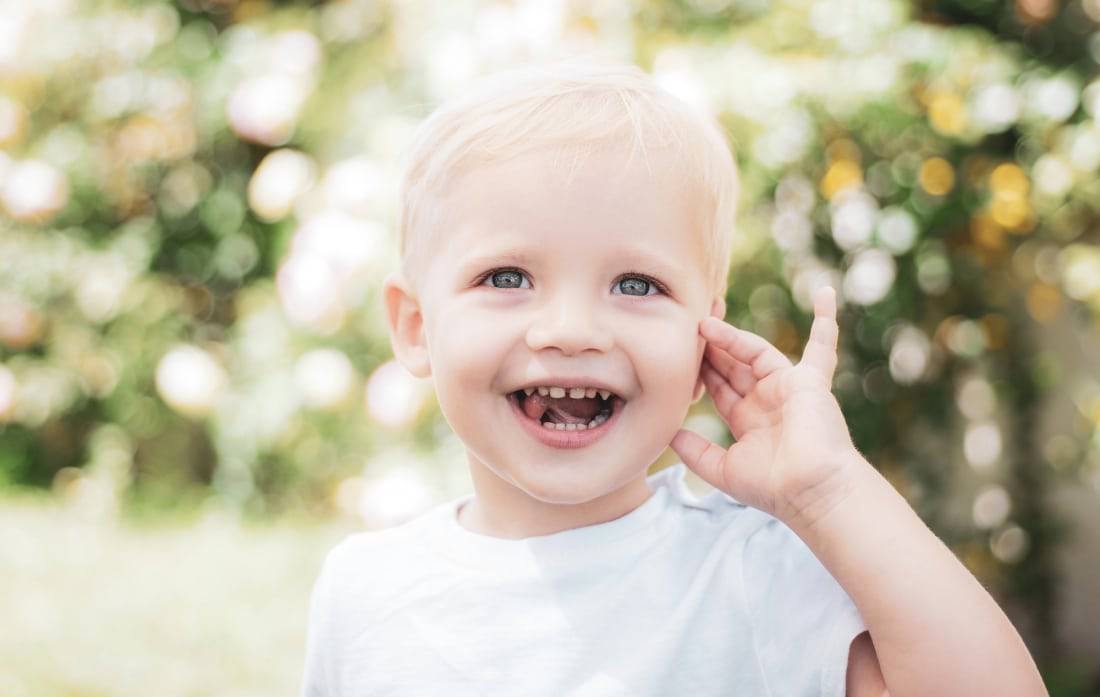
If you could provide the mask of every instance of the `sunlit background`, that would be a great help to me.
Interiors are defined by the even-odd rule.
[[[641,65],[667,89],[722,120],[745,179],[727,316],[797,357],[809,331],[809,292],[824,280],[840,291],[841,357],[834,387],[858,446],[989,589],[1023,634],[1055,697],[1100,695],[1100,197],[1100,0],[790,0],[534,0],[506,2],[0,0],[0,693],[8,697],[66,695],[293,695],[301,677],[308,593],[323,553],[349,531],[390,526],[471,490],[461,448],[435,405],[430,383],[415,379],[392,360],[378,290],[396,261],[395,184],[409,136],[434,106],[485,73],[528,60],[587,52]],[[689,428],[730,442],[706,399],[690,416]],[[669,451],[651,471],[674,462]]]

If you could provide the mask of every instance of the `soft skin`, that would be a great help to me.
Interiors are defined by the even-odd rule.
[[[385,282],[383,291],[395,355],[414,375],[433,378],[441,412],[465,445],[476,496],[459,513],[459,522],[471,530],[496,537],[523,538],[609,521],[631,512],[652,494],[646,482],[647,468],[661,455],[704,388],[699,373],[705,341],[696,332],[700,320],[707,315],[724,316],[724,302],[707,281],[704,240],[696,221],[694,198],[659,157],[651,156],[652,174],[639,155],[630,161],[622,146],[596,152],[570,177],[547,151],[473,169],[455,180],[442,201],[446,230],[432,236],[438,242],[430,259],[421,259],[416,280],[395,271]],[[545,446],[523,430],[505,396],[531,384],[555,385],[551,377],[598,377],[626,401],[618,421],[602,439],[587,447],[568,450]],[[634,274],[657,280],[667,292]]]
[[[687,430],[680,431],[670,444],[686,465],[707,481],[737,499],[773,514],[789,526],[807,545],[852,598],[869,630],[852,641],[847,679],[849,696],[937,697],[984,695],[1035,697],[1047,694],[1034,662],[1012,624],[979,582],[925,525],[901,495],[854,448],[842,413],[830,390],[837,363],[836,291],[824,286],[814,293],[814,319],[809,340],[797,365],[762,337],[714,318],[702,320],[699,330],[708,343],[701,371],[708,392],[737,442],[726,450]]]
[[[781,519],[798,534],[851,596],[870,630],[853,640],[847,677],[849,695],[1045,695],[1040,676],[1020,637],[988,593],[852,445],[844,418],[831,392],[838,333],[834,292],[823,287],[814,296],[815,321],[802,360],[796,365],[763,338],[723,322],[724,303],[706,281],[703,239],[696,226],[692,199],[656,161],[652,177],[639,160],[626,163],[620,151],[596,155],[571,179],[562,176],[550,156],[532,155],[482,168],[456,180],[445,201],[446,227],[416,280],[394,272],[383,289],[394,354],[415,376],[433,377],[442,413],[465,444],[476,496],[459,513],[459,523],[473,531],[503,538],[530,537],[612,520],[633,510],[651,495],[645,480],[647,469],[669,444],[689,468],[716,487]],[[585,448],[562,450],[541,445],[522,429],[504,396],[547,376],[597,376],[628,401],[619,422],[602,440]],[[738,442],[726,450],[678,427],[705,387]],[[638,272],[658,280],[669,292],[636,297]]]

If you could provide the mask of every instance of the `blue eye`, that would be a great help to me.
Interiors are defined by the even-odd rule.
[[[632,275],[622,277],[614,286],[624,291],[620,294],[638,297],[642,297],[659,294],[662,290],[657,282],[644,276]]]
[[[503,269],[491,272],[486,276],[482,283],[488,282],[492,287],[505,289],[512,288],[521,288],[525,277],[520,271],[512,269]]]

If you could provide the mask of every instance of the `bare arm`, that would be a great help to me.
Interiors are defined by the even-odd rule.
[[[858,452],[851,453],[851,481],[837,492],[835,500],[817,509],[820,514],[812,521],[785,521],[800,536],[852,598],[867,626],[874,646],[869,649],[865,635],[853,641],[853,652],[864,659],[877,654],[878,666],[892,697],[997,695],[1001,697],[1048,695],[1033,659],[1012,624],[980,583],[918,517],[906,501]],[[875,672],[865,659],[856,680],[873,678]]]
[[[865,631],[859,635],[851,642],[846,677],[846,697],[890,697],[885,684],[875,649],[869,633]]]
[[[844,416],[830,389],[837,364],[838,331],[835,290],[824,285],[813,294],[815,319],[801,361],[796,365],[763,337],[708,316],[700,322],[699,332],[706,343],[699,376],[737,442],[725,449],[690,431],[681,429],[670,444],[687,466],[706,481],[738,500],[779,518],[802,539],[855,602],[871,635],[856,638],[849,654],[855,696],[874,695],[883,677],[890,697],[959,696],[1036,697],[1047,695],[1036,666],[1018,633],[983,587],[920,519],[900,494],[865,460],[852,443]]]

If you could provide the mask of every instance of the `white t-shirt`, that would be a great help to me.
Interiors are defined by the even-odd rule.
[[[608,522],[520,540],[488,537],[459,526],[455,511],[470,495],[442,504],[400,526],[350,534],[327,554],[311,596],[302,697],[405,697],[486,695],[572,697],[843,696],[850,641],[867,628],[850,598],[799,537],[779,521],[716,490],[699,499],[684,484],[682,462],[647,478],[654,495],[628,514]]]

